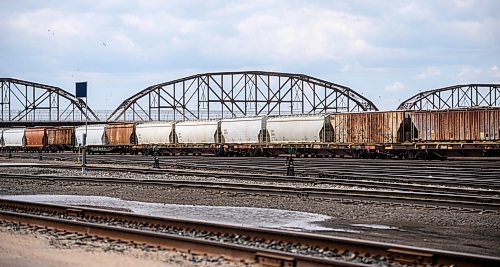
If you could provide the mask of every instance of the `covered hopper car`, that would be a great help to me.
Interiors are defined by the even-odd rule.
[[[1,143],[2,150],[7,151],[20,151],[24,149],[25,147],[25,128],[8,128],[10,129],[5,129],[1,130],[2,134],[0,145]]]
[[[299,156],[333,156],[411,158],[441,158],[445,156],[500,156],[500,107],[491,107],[430,111],[400,111],[341,113],[314,115],[284,116],[268,116],[207,120],[134,123],[116,123],[71,127],[35,127],[2,129],[0,139],[2,150],[54,151],[73,150],[85,145],[90,153],[196,154],[211,153],[218,155],[266,155],[293,154]],[[87,134],[86,143],[82,142],[84,133]]]

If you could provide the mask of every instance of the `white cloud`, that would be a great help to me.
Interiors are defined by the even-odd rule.
[[[468,0],[455,0],[454,3],[457,7],[462,8],[469,8],[473,6],[475,4],[477,4],[476,1]]]
[[[414,76],[415,79],[426,79],[435,76],[440,75],[441,71],[438,68],[434,67],[427,67],[424,71]]]
[[[352,56],[360,56],[374,52],[374,48],[366,38],[365,34],[373,24],[365,17],[357,16],[337,11],[312,7],[306,8],[293,8],[281,10],[273,13],[261,12],[245,16],[235,25],[236,35],[220,35],[217,43],[222,44],[218,48],[226,53],[233,54],[262,57],[269,59],[291,61],[301,60],[305,61],[328,60],[336,60]]]
[[[363,6],[355,2],[262,0],[248,1],[164,1],[160,0],[142,1],[104,0],[91,4],[85,1],[76,0],[55,4],[30,4],[23,1],[0,1],[0,32],[5,38],[0,39],[1,59],[0,71],[6,75],[24,78],[53,77],[57,74],[79,70],[89,73],[106,73],[105,77],[90,76],[88,80],[111,79],[115,85],[101,83],[110,88],[123,88],[129,86],[128,81],[136,79],[143,81],[139,87],[150,84],[152,79],[145,78],[144,73],[169,74],[162,81],[180,77],[171,74],[187,75],[200,72],[256,69],[303,73],[357,88],[366,89],[365,94],[373,94],[375,99],[382,94],[404,99],[409,89],[400,81],[410,76],[413,88],[427,88],[429,84],[450,84],[458,80],[462,82],[483,82],[500,77],[500,65],[491,63],[500,61],[498,52],[500,19],[494,11],[498,4],[496,0],[468,1],[470,0],[395,2],[363,2]],[[377,92],[368,88],[380,88]]]
[[[496,77],[500,77],[500,69],[497,65],[493,65],[495,66],[492,66],[490,70],[491,70],[493,76]]]
[[[124,48],[128,50],[132,50],[137,48],[137,44],[128,36],[124,34],[116,34],[112,36],[113,44],[114,44],[118,45],[115,47]]]
[[[397,13],[396,14],[407,19],[432,19],[433,15],[431,11],[424,4],[416,2],[412,2],[397,9]]]
[[[50,37],[54,36],[59,38],[62,37],[86,37],[96,29],[91,30],[87,22],[92,19],[93,15],[83,14],[75,16],[69,14],[65,14],[59,10],[46,8],[47,9],[42,9],[24,13],[16,13],[8,22],[9,26],[15,30],[23,34],[28,34],[45,37]]]
[[[393,71],[394,71],[394,69],[381,67],[379,66],[366,66],[357,61],[353,61],[355,62],[349,62],[342,64],[339,71],[342,73],[353,73],[374,74],[378,74],[387,73]]]
[[[481,73],[482,73],[481,69],[468,66],[464,67],[463,66],[461,70],[456,76],[458,81],[464,83],[472,83],[476,81]]]
[[[121,16],[121,19],[124,24],[128,26],[135,27],[140,30],[145,31],[150,31],[155,28],[155,24],[152,18],[141,18],[136,15],[132,14],[126,14]]]
[[[404,90],[407,87],[404,84],[398,81],[395,81],[394,83],[385,86],[384,90],[390,92],[396,92]]]
[[[342,66],[340,70],[340,72],[348,72],[352,70],[353,68],[351,64],[348,63],[343,65]]]

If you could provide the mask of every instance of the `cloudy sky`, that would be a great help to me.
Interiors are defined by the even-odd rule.
[[[43,1],[1,0],[0,5],[0,77],[11,77],[58,86],[74,93],[75,81],[89,81],[89,105],[95,110],[114,110],[123,99],[151,85],[198,73],[240,70],[259,70],[301,73],[327,80],[350,87],[370,99],[382,110],[395,109],[401,101],[423,90],[458,84],[500,82],[500,0],[394,1],[297,1],[291,0],[217,1],[160,0],[142,1],[104,0],[94,1]]]

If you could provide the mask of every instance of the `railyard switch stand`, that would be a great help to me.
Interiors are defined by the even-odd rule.
[[[160,157],[156,156],[155,155],[154,160],[153,168],[160,168],[159,163],[159,158]]]
[[[293,158],[289,157],[287,157],[287,176],[295,176],[294,171],[294,165]]]

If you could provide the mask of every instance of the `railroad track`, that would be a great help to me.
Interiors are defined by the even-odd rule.
[[[380,181],[394,182],[459,185],[470,187],[484,187],[500,189],[500,161],[431,161],[368,160],[355,159],[319,158],[296,158],[295,163],[295,172],[297,176],[342,178],[349,179],[368,179]],[[177,157],[160,157],[160,163],[163,167],[220,171],[233,171],[259,173],[273,175],[286,173],[285,160],[280,158],[232,158],[175,156]],[[92,163],[110,163],[126,165],[132,164],[146,166],[152,164],[152,157],[121,155],[89,155],[88,160]],[[70,153],[62,153],[60,154],[44,154],[43,157],[47,159],[74,161],[79,155]],[[34,155],[23,153],[16,153],[15,157],[33,158]]]
[[[6,200],[0,199],[0,220],[18,222],[28,225],[45,228],[49,227],[81,234],[129,242],[140,243],[183,251],[188,251],[202,254],[223,255],[228,258],[243,259],[270,266],[425,266],[500,266],[500,258],[399,245],[376,242],[287,231],[235,226],[186,220],[163,218],[90,208]]]
[[[459,193],[434,193],[424,192],[402,191],[355,189],[329,188],[321,188],[309,186],[293,186],[230,182],[192,180],[172,179],[173,180],[111,178],[111,177],[102,178],[98,177],[76,176],[42,175],[14,174],[3,173],[0,176],[1,179],[57,181],[65,182],[113,184],[120,184],[138,186],[147,186],[166,187],[185,188],[234,192],[245,194],[253,194],[290,195],[305,198],[327,198],[331,199],[355,201],[363,201],[368,203],[383,204],[397,203],[404,204],[429,206],[433,208],[438,207],[450,207],[462,209],[468,209],[479,212],[490,211],[496,212],[500,211],[500,199],[498,195],[492,196],[488,196]]]
[[[362,187],[374,189],[378,189],[432,193],[453,194],[459,194],[475,196],[477,195],[484,196],[500,196],[500,190],[473,188],[449,187],[443,187],[429,186],[429,184],[442,185],[446,185],[446,181],[433,181],[423,180],[423,184],[408,183],[409,181],[405,179],[384,181],[384,179],[379,179],[372,177],[366,177],[363,180],[359,179],[354,180],[350,178],[334,177],[308,177],[292,176],[255,174],[227,172],[213,172],[183,169],[158,169],[127,167],[121,167],[99,166],[87,166],[87,170],[98,171],[127,172],[148,175],[175,175],[205,177],[213,177],[231,180],[244,180],[260,182],[299,183],[317,185],[325,185],[355,187]],[[57,169],[69,169],[80,170],[80,166],[46,164],[37,166],[38,168]],[[3,164],[4,168],[10,166]]]

